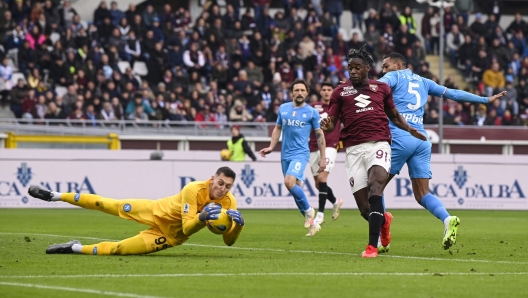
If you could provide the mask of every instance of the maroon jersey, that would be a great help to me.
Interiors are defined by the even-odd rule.
[[[389,127],[389,122],[385,110],[395,108],[391,89],[387,84],[369,79],[367,84],[354,87],[349,79],[346,82],[335,88],[331,96],[329,116],[334,116],[341,120],[344,125],[340,137],[344,147],[352,146],[371,141],[386,141],[391,142],[391,135]]]
[[[325,137],[326,147],[336,148],[338,144],[339,140],[339,135],[341,128],[341,124],[339,119],[334,130],[331,132],[324,132]],[[311,104],[312,107],[316,109],[319,113],[321,115],[329,112],[329,105],[321,102],[316,102]],[[312,131],[310,137],[309,144],[310,152],[318,151],[319,150],[315,133],[316,132]]]

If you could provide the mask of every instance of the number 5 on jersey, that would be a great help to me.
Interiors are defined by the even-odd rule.
[[[419,84],[411,82],[409,82],[408,87],[408,93],[415,95],[416,99],[416,104],[411,104],[410,102],[407,106],[408,108],[412,110],[416,110],[420,108],[421,104],[421,97],[419,93],[415,88],[419,88],[420,87]]]

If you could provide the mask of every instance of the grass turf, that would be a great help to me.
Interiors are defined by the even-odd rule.
[[[457,244],[449,251],[442,250],[443,224],[426,211],[395,210],[392,229],[393,238],[390,252],[375,259],[363,259],[359,256],[367,243],[368,226],[355,210],[343,210],[338,221],[332,221],[330,209],[321,231],[313,237],[305,237],[306,230],[302,228],[303,219],[298,212],[291,210],[243,210],[246,226],[238,242],[232,247],[223,246],[222,238],[204,229],[192,237],[186,245],[149,255],[131,256],[47,255],[44,251],[48,245],[77,239],[87,245],[107,239],[122,239],[135,235],[146,226],[90,210],[52,210],[0,209],[0,297],[92,297],[102,295],[128,297],[256,297],[423,297],[526,297],[526,282],[528,278],[528,243],[526,239],[528,212],[466,211],[453,212],[462,219]]]

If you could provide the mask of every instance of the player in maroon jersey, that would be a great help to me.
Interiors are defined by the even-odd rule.
[[[339,198],[335,197],[332,190],[327,184],[327,180],[328,176],[335,164],[335,160],[337,156],[337,147],[339,142],[340,122],[338,121],[336,125],[339,128],[325,134],[326,147],[325,149],[327,166],[323,172],[318,173],[320,157],[320,154],[315,133],[312,131],[309,142],[310,152],[310,157],[309,162],[316,186],[319,191],[319,208],[315,220],[321,225],[324,221],[324,213],[326,200],[330,201],[333,205],[333,210],[332,219],[336,220],[340,216],[340,211],[343,201]],[[323,82],[321,85],[320,96],[321,94],[322,101],[312,103],[311,106],[315,108],[319,113],[322,119],[328,117],[329,107],[331,95],[335,87],[330,82]]]
[[[371,55],[365,51],[363,46],[360,50],[352,49],[347,56],[350,79],[336,88],[332,93],[330,105],[329,117],[321,121],[322,130],[329,132],[333,130],[339,118],[343,123],[343,128],[341,132],[341,139],[346,150],[346,167],[349,180],[357,205],[363,216],[369,223],[369,242],[361,257],[370,258],[379,256],[377,248],[381,230],[381,241],[390,241],[390,224],[393,216],[384,212],[382,200],[382,190],[390,172],[391,158],[391,136],[388,118],[400,129],[407,131],[416,138],[427,140],[426,136],[411,127],[399,113],[394,104],[390,87],[384,83],[378,81],[370,80],[367,75],[373,62]],[[367,215],[365,210],[369,210]]]

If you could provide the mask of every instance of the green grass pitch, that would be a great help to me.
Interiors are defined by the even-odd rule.
[[[291,210],[242,210],[247,224],[238,242],[232,247],[225,247],[221,238],[205,229],[192,237],[185,245],[149,255],[131,256],[45,255],[47,245],[78,239],[84,244],[96,243],[106,239],[121,239],[134,235],[145,227],[133,222],[91,210],[44,210],[0,209],[0,297],[215,297],[499,297],[527,297],[528,273],[528,212],[500,211],[458,211],[453,213],[461,218],[457,244],[448,252],[441,249],[443,225],[426,211],[394,210],[391,251],[375,259],[361,259],[360,254],[367,243],[368,226],[356,210],[344,210],[338,221],[332,221],[330,209],[321,231],[313,237],[304,237],[303,219],[298,212]]]

